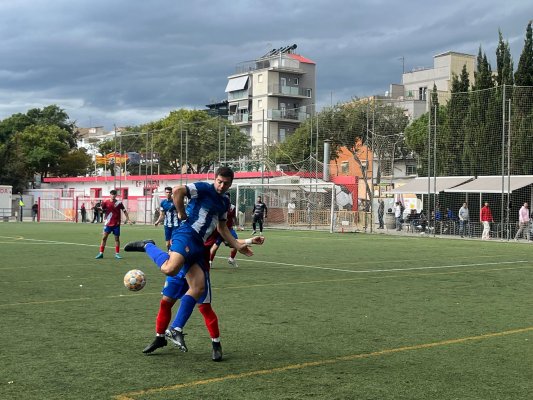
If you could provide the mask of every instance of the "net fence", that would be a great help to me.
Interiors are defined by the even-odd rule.
[[[364,218],[359,212],[353,211],[345,205],[352,203],[351,194],[347,192],[340,186],[331,183],[297,182],[292,183],[264,184],[237,184],[231,189],[230,194],[239,215],[239,225],[241,229],[250,229],[252,225],[254,204],[260,195],[267,208],[267,216],[264,220],[265,228],[309,230],[323,230],[333,232],[349,232],[362,229]]]

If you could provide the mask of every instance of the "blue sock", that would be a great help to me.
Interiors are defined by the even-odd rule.
[[[169,254],[160,249],[156,246],[150,243],[149,243],[145,245],[145,250],[147,254],[154,262],[158,267],[159,269],[169,258]]]
[[[177,328],[175,327],[183,328],[190,317],[193,311],[196,304],[196,300],[192,296],[188,295],[184,295],[180,301],[180,306],[178,310],[177,314],[174,320],[171,325],[171,328]]]

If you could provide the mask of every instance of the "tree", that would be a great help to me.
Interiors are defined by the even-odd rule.
[[[0,174],[3,182],[11,184],[21,190],[26,186],[27,182],[32,181],[35,173],[41,172],[48,173],[49,169],[57,168],[56,164],[64,152],[76,147],[76,135],[74,131],[74,124],[70,122],[67,113],[56,105],[51,105],[40,109],[31,109],[26,114],[18,113],[0,121],[0,144],[2,148],[0,152],[0,165],[3,165]],[[61,154],[53,155],[54,151],[61,148]],[[44,136],[42,138],[38,137],[41,132]],[[12,166],[17,166],[16,173]],[[59,145],[56,140],[61,141]]]
[[[55,125],[32,125],[25,128],[23,132],[17,133],[15,136],[17,141],[19,142],[28,164],[32,170],[40,174],[43,178],[47,176],[50,171],[58,169],[60,160],[67,155],[70,149],[68,144],[68,140],[70,136],[69,132]]]
[[[533,86],[533,42],[532,21],[530,21],[527,26],[526,32],[526,36],[524,45],[519,61],[517,69],[515,73],[515,84],[518,86]]]
[[[374,150],[378,160],[377,164],[378,168],[377,174],[379,182],[379,171],[385,159],[390,160],[397,157],[405,157],[407,152],[403,143],[403,132],[408,123],[408,119],[401,108],[386,104],[367,101],[353,101],[349,103],[341,104],[326,108],[300,126],[294,134],[272,152],[270,157],[276,156],[276,162],[288,161],[295,165],[313,154],[318,153],[321,160],[322,152],[316,150],[323,148],[323,143],[326,138],[331,141],[330,160],[337,160],[341,147],[347,149],[352,155],[354,160],[360,167],[368,194],[371,193],[367,170],[368,166],[367,160],[361,155],[361,149],[364,144],[370,151]],[[314,130],[318,130],[318,135],[314,135]],[[391,148],[394,149],[391,155]]]
[[[497,67],[497,71],[496,82],[498,86],[507,85],[513,85],[514,81],[513,76],[513,62],[508,41],[503,40],[502,32],[499,29],[499,39],[498,46],[496,51]]]
[[[532,85],[533,87],[533,43],[532,22],[530,21],[527,26],[524,45],[515,74],[515,87],[512,93],[512,101],[511,146],[512,157],[511,160],[511,173],[524,174],[530,174],[533,169],[533,161],[530,155],[530,150],[533,146],[533,109],[531,99],[533,96]]]
[[[464,174],[464,169],[462,161],[464,142],[466,136],[465,121],[470,106],[469,91],[470,82],[468,72],[464,64],[460,76],[452,75],[451,91],[451,95],[446,108],[446,114],[444,122],[444,137],[442,152],[447,154],[440,162],[442,175],[460,176]]]
[[[57,166],[53,169],[53,173],[58,176],[85,176],[92,165],[92,161],[91,157],[84,148],[73,150],[62,156],[58,162]]]
[[[0,170],[0,184],[11,185],[14,193],[23,191],[29,181],[33,180],[33,175],[31,171],[21,147],[15,138],[12,138],[4,144],[0,144],[0,160],[10,160],[6,163],[2,163]]]
[[[501,121],[501,104],[497,103],[495,90],[491,90],[494,86],[490,64],[480,46],[477,59],[477,68],[474,74],[475,80],[470,97],[469,111],[465,121],[465,136],[463,156],[464,172],[470,175],[489,175],[501,170],[499,159],[494,162],[493,155],[501,152],[501,136],[498,128],[497,115]]]
[[[99,145],[99,150],[102,155],[112,153],[116,150],[123,153],[130,152],[138,152],[141,156],[141,165],[129,165],[128,168],[132,174],[138,167],[141,173],[150,173],[147,169],[152,167],[149,161],[157,159],[159,172],[163,174],[190,173],[207,172],[214,169],[225,156],[227,160],[248,156],[250,152],[250,143],[247,136],[225,119],[210,116],[204,111],[180,109],[173,111],[165,118],[137,127],[131,127],[124,133],[124,137],[120,134],[115,138],[106,141]]]

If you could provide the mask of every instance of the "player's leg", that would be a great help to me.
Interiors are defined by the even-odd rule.
[[[252,227],[253,229],[252,235],[255,235],[256,233],[256,229],[257,217],[255,214],[253,217]]]
[[[167,342],[165,336],[165,332],[171,320],[172,316],[172,308],[176,301],[176,299],[163,295],[160,301],[160,305],[156,319],[156,335],[154,341],[147,346],[142,352],[146,354],[151,353],[157,349],[166,346]],[[169,286],[165,283],[165,287],[164,290]]]
[[[120,226],[116,226],[113,233],[114,233],[115,243],[115,257],[116,259],[120,259],[122,258],[119,253],[120,253]]]
[[[208,331],[211,338],[213,350],[212,351],[212,360],[216,362],[221,361],[223,356],[222,352],[222,348],[220,340],[220,334],[218,322],[218,318],[212,307],[210,303],[202,303],[204,304],[199,304],[198,308],[204,318],[204,321]]]
[[[106,246],[107,239],[110,233],[111,232],[106,230],[107,227],[105,227],[102,236],[101,243],[99,248],[99,252],[97,256],[94,258],[99,259],[103,258],[103,254]]]
[[[191,315],[198,300],[203,301],[207,295],[206,290],[206,276],[202,268],[198,263],[194,263],[187,272],[185,277],[189,287],[186,293],[181,297],[180,304],[177,314],[169,329],[166,333],[170,340],[183,351],[186,352],[187,348],[185,344],[183,333],[183,329]]]
[[[228,262],[231,266],[235,267],[239,267],[238,266],[235,260],[235,257],[237,253],[237,250],[233,248],[231,248],[230,255],[229,259],[228,257]],[[230,229],[230,232],[235,239],[238,239],[238,236],[235,230],[234,229]]]
[[[168,252],[170,250],[172,234],[173,228],[171,227],[166,226],[164,227],[165,241]]]
[[[262,236],[263,230],[263,218],[261,218],[263,217],[259,218],[258,222],[259,224],[260,233]]]
[[[172,250],[166,252],[158,248],[155,244],[153,240],[142,240],[144,241],[130,242],[125,245],[124,251],[129,252],[135,251],[140,252],[146,252],[147,254],[164,274],[171,276],[176,276],[185,262],[185,258],[182,254]]]
[[[212,246],[209,251],[209,264],[210,268],[212,268],[214,259],[218,250],[219,247],[222,242],[223,239],[222,238],[218,238],[214,244]]]

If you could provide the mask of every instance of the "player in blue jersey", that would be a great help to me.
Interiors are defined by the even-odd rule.
[[[162,200],[160,204],[160,214],[158,219],[155,223],[155,227],[156,226],[163,221],[166,245],[168,250],[170,249],[172,233],[175,228],[179,227],[180,223],[177,213],[176,208],[172,199],[172,187],[165,187],[166,199]]]
[[[226,224],[227,212],[229,208],[229,199],[224,194],[232,185],[234,174],[229,167],[220,167],[216,172],[214,183],[199,182],[173,187],[173,200],[178,212],[178,217],[182,222],[180,226],[173,231],[171,247],[168,253],[160,249],[150,240],[127,243],[124,251],[137,251],[146,252],[163,273],[169,276],[184,277],[188,286],[187,290],[181,298],[180,306],[175,319],[166,333],[167,337],[183,351],[187,351],[183,334],[183,329],[194,309],[196,303],[203,303],[209,300],[211,295],[208,267],[205,262],[204,251],[204,243],[216,228],[221,236],[229,245],[245,255],[252,256],[253,252],[249,246],[252,242],[239,243],[231,234]],[[185,210],[185,197],[190,200]]]

